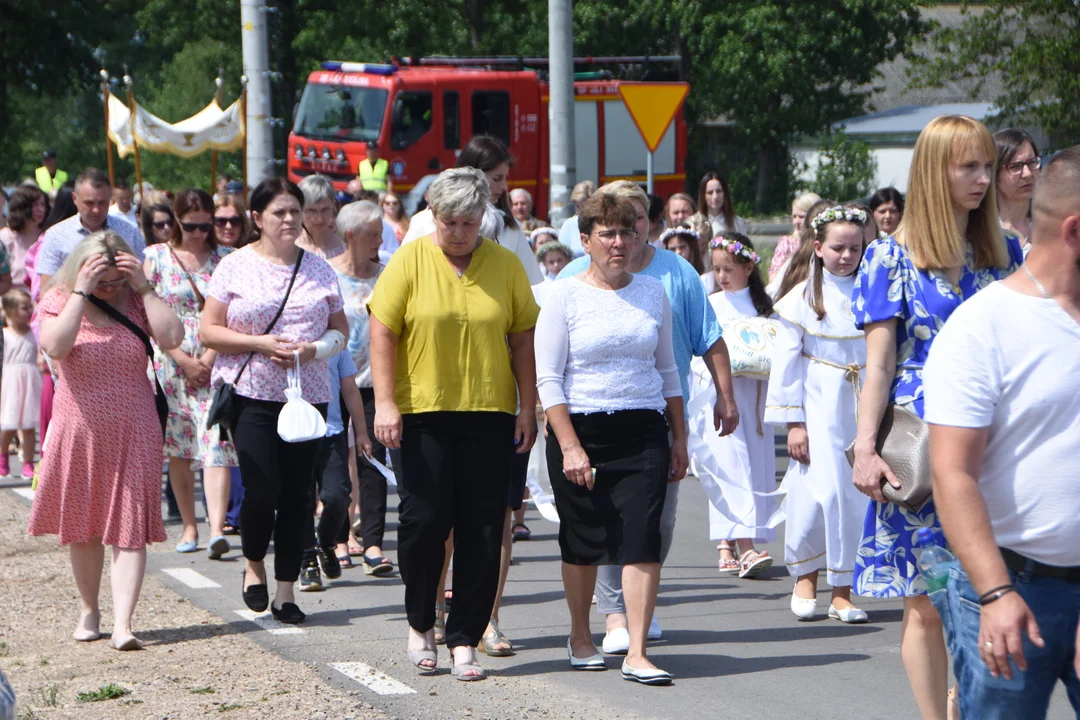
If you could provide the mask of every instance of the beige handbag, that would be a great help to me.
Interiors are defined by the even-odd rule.
[[[912,511],[919,511],[932,496],[932,479],[929,448],[929,426],[922,418],[904,407],[890,403],[886,408],[877,434],[876,449],[902,486],[896,489],[883,477],[881,481],[883,494],[887,501]],[[855,390],[857,420],[861,389],[858,373],[851,379]],[[850,465],[854,466],[854,442],[845,451]]]

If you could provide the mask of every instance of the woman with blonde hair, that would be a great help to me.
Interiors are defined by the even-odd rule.
[[[143,645],[132,633],[131,622],[145,570],[147,544],[166,541],[160,506],[163,431],[159,410],[155,409],[155,389],[147,377],[149,337],[162,349],[176,349],[184,338],[184,327],[174,312],[156,295],[131,247],[116,233],[103,229],[81,241],[54,275],[39,304],[41,349],[59,366],[63,382],[57,385],[54,416],[49,433],[49,449],[38,467],[39,483],[29,521],[29,535],[58,534],[61,545],[69,545],[72,569],[81,600],[81,615],[72,637],[81,642],[100,638],[99,591],[106,545],[113,546],[111,567],[113,614],[111,645],[118,650],[136,650]]]
[[[865,381],[860,395],[853,474],[856,487],[871,498],[855,568],[855,593],[865,596],[905,598],[900,652],[923,719],[946,719],[948,664],[941,619],[927,596],[927,585],[914,564],[913,528],[932,527],[938,543],[945,544],[932,498],[917,512],[886,502],[881,490],[885,481],[899,487],[893,472],[875,449],[880,423],[888,404],[903,407],[922,417],[924,408],[922,368],[939,329],[962,302],[991,283],[1007,276],[1023,262],[1017,239],[1005,236],[999,222],[995,184],[997,151],[989,131],[980,122],[965,116],[940,116],[927,125],[915,144],[904,221],[894,236],[876,240],[867,247],[852,296],[856,327],[865,331],[867,351]]]
[[[677,227],[693,215],[698,212],[698,208],[694,200],[688,194],[679,192],[672,195],[668,200],[666,205],[664,214],[669,228]]]
[[[797,195],[793,201],[791,215],[793,227],[792,233],[781,237],[778,241],[768,269],[768,277],[771,282],[785,270],[788,261],[801,246],[801,241],[807,218],[812,216],[808,215],[810,208],[821,200],[820,196],[812,192],[805,192]],[[813,244],[813,238],[809,238],[809,243]]]

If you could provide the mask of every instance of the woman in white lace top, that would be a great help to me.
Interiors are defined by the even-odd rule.
[[[646,658],[646,635],[655,604],[660,572],[660,521],[668,482],[682,479],[688,466],[682,392],[672,345],[672,312],[662,284],[653,278],[628,272],[629,245],[637,214],[629,200],[609,194],[596,194],[579,208],[578,220],[583,248],[592,260],[588,270],[574,277],[550,283],[550,292],[537,322],[535,343],[539,394],[555,441],[547,444],[549,475],[561,521],[559,537],[565,587],[571,618],[568,652],[573,669],[602,670],[605,664],[591,638],[589,611],[598,565],[622,565],[631,646],[621,669],[625,678],[647,684],[670,684],[672,677]]]

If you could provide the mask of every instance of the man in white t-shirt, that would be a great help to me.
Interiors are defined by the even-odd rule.
[[[957,309],[936,339],[924,370],[925,418],[930,424],[935,503],[946,537],[964,569],[949,580],[949,594],[954,668],[960,690],[962,718],[1044,718],[1058,677],[1065,681],[1073,708],[1080,714],[1080,683],[1076,671],[1077,626],[1080,619],[1080,457],[1080,145],[1053,156],[1038,181],[1032,206],[1031,251],[1022,270],[980,292]]]

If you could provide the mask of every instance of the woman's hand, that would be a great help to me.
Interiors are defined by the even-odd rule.
[[[881,486],[881,478],[883,477],[895,488],[899,489],[902,485],[889,467],[875,450],[859,449],[857,446],[855,453],[855,460],[853,466],[853,481],[858,490],[878,502],[886,502]]]
[[[670,454],[670,472],[669,483],[677,482],[685,478],[688,470],[689,462],[686,439],[673,438],[671,443]]]
[[[301,365],[305,365],[316,357],[316,348],[314,343],[286,343],[283,347],[288,353],[288,362],[282,362],[274,359],[275,364],[285,368],[292,367],[295,361],[293,353],[299,351],[299,361]]]
[[[210,380],[211,370],[204,365],[200,360],[184,354],[178,363],[187,384],[192,387],[202,387],[207,386]]]
[[[805,423],[789,423],[789,428],[787,445],[789,457],[802,464],[809,465],[810,461],[808,439],[808,435]]]
[[[272,360],[279,359],[292,361],[292,353],[285,349],[288,344],[283,337],[272,335],[264,335],[255,338],[255,351],[260,354]]]
[[[84,262],[80,269],[76,279],[74,290],[82,293],[91,294],[95,291],[99,282],[110,266],[105,256],[98,254],[90,257]]]
[[[401,415],[395,403],[376,404],[374,431],[376,439],[389,449],[400,449],[403,423]]]
[[[132,255],[125,253],[118,253],[116,257],[116,267],[127,277],[129,285],[137,291],[140,291],[148,286],[149,284],[144,272],[142,264]]]
[[[524,454],[530,452],[536,438],[537,432],[537,424],[535,414],[535,410],[527,410],[523,407],[516,417],[514,441],[516,446],[516,454]]]
[[[563,471],[567,479],[578,485],[582,485],[591,491],[595,483],[595,478],[589,457],[581,445],[576,445],[569,448],[563,448]]]

